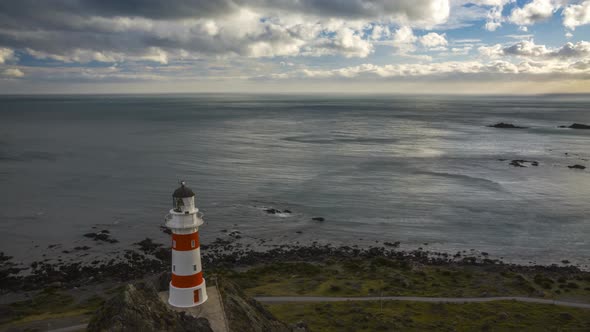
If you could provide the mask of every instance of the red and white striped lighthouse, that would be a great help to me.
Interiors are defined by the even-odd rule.
[[[199,305],[207,300],[206,286],[202,270],[200,252],[198,227],[204,223],[201,215],[195,205],[195,195],[193,191],[185,185],[185,182],[181,182],[181,186],[173,192],[173,206],[166,218],[166,225],[172,232],[172,276],[169,289],[169,304],[176,307],[191,307]]]

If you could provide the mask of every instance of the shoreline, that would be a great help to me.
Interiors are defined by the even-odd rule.
[[[572,265],[567,259],[562,261],[563,265],[553,264],[524,264],[508,263],[500,259],[493,258],[486,252],[465,251],[452,254],[421,249],[412,250],[399,250],[400,243],[396,242],[366,247],[353,246],[336,246],[314,242],[309,245],[295,245],[291,244],[269,245],[264,250],[254,249],[240,242],[218,238],[214,242],[202,245],[203,252],[202,261],[205,270],[242,270],[258,266],[286,262],[324,263],[332,260],[351,259],[372,259],[380,257],[396,260],[405,264],[421,264],[433,266],[466,267],[470,266],[533,273],[590,273],[578,265]],[[169,271],[170,261],[170,248],[147,238],[134,244],[132,249],[124,249],[107,259],[95,260],[85,263],[81,261],[68,262],[62,261],[53,262],[35,261],[27,267],[12,261],[12,257],[0,252],[0,294],[15,292],[37,290],[48,287],[71,288],[111,281],[126,281],[139,279]]]

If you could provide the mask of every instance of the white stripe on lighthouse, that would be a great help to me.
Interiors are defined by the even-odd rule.
[[[184,276],[196,274],[202,270],[201,265],[200,248],[196,248],[195,250],[185,251],[181,251],[173,250],[172,257],[173,273],[177,275]]]

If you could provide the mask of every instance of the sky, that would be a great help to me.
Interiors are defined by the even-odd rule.
[[[381,93],[482,94],[590,93],[590,0],[276,0],[51,0],[0,0],[0,94],[59,93],[187,93],[216,92],[270,93]]]

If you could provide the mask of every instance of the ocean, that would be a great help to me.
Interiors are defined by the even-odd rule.
[[[82,260],[80,253],[63,253],[77,246],[90,245],[90,256],[108,256],[148,237],[165,244],[170,240],[159,228],[172,204],[171,194],[182,179],[197,193],[197,204],[207,220],[200,232],[203,244],[225,237],[233,230],[241,231],[241,241],[255,246],[261,238],[271,245],[312,243],[368,246],[400,241],[402,249],[422,249],[453,253],[461,251],[488,252],[491,257],[519,263],[558,263],[565,259],[588,268],[590,260],[590,131],[559,128],[576,122],[590,124],[590,96],[472,97],[442,96],[249,95],[199,94],[191,95],[0,96],[0,251],[24,262],[42,259]],[[119,244],[96,243],[82,234],[107,229]],[[499,129],[486,127],[499,121],[529,127],[525,129]],[[513,167],[509,162],[514,159],[538,161],[539,166]],[[265,208],[288,210],[292,213],[268,214]],[[567,168],[575,164],[588,166],[584,171]]]

